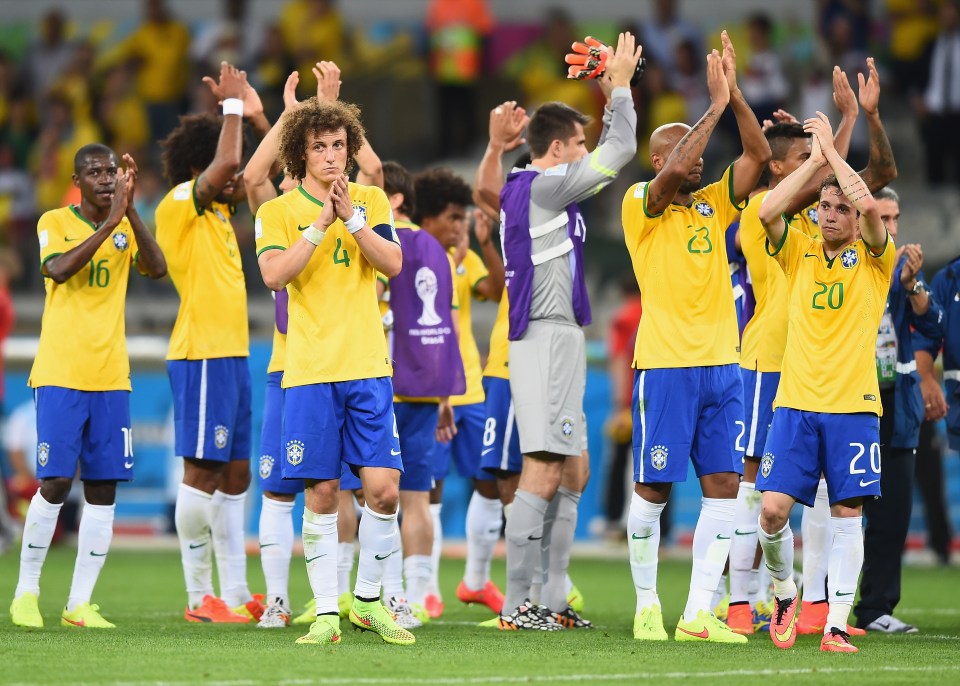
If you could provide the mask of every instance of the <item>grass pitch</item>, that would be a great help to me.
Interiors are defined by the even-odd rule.
[[[9,623],[8,606],[16,583],[18,556],[15,551],[0,558],[0,684],[101,684],[139,686],[204,682],[218,686],[341,684],[410,684],[418,686],[514,683],[575,684],[682,683],[704,677],[708,683],[770,683],[771,677],[795,684],[847,684],[960,683],[960,602],[958,569],[906,569],[899,617],[920,627],[921,634],[909,636],[870,635],[855,641],[862,651],[856,655],[820,654],[817,636],[800,636],[793,650],[777,651],[766,634],[754,636],[746,646],[638,643],[631,638],[635,599],[627,560],[574,560],[570,571],[588,602],[583,615],[596,623],[597,629],[543,634],[476,628],[476,623],[491,616],[484,608],[461,606],[453,592],[462,572],[461,561],[445,561],[442,569],[446,614],[417,632],[417,645],[408,648],[388,646],[373,634],[354,632],[344,619],[341,645],[321,648],[293,645],[305,627],[261,631],[249,625],[193,625],[182,620],[184,598],[182,573],[177,552],[111,551],[94,597],[106,617],[119,625],[116,630],[98,631],[60,627],[59,618],[70,585],[75,550],[54,547],[45,564],[40,605],[47,627],[41,630],[22,630]],[[660,571],[660,593],[670,636],[686,596],[690,562],[663,562]],[[293,559],[291,589],[295,605],[304,601],[309,593],[302,560]],[[249,559],[251,588],[263,588],[258,558]],[[504,583],[503,562],[494,563],[494,580]]]

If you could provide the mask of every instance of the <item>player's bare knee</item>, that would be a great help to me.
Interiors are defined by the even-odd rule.
[[[387,514],[392,514],[397,512],[399,497],[399,484],[391,483],[378,484],[375,488],[367,488],[365,492],[366,494],[366,505],[376,512]]]
[[[184,459],[184,471],[183,484],[206,493],[211,494],[220,487],[225,466],[223,463],[205,462],[188,457]]]
[[[100,506],[109,506],[115,504],[116,494],[116,481],[84,481],[84,498],[88,504]]]
[[[776,502],[764,501],[761,506],[760,525],[766,533],[771,534],[781,531],[787,523],[789,515],[789,508],[785,509],[780,503]]]
[[[497,482],[488,480],[475,480],[475,487],[478,493],[483,497],[489,499],[498,499],[499,497]]]
[[[665,504],[668,500],[672,484],[668,483],[653,483],[649,484],[643,483],[635,483],[634,492],[649,503],[658,504]]]
[[[229,495],[238,495],[246,492],[250,485],[251,481],[251,475],[249,467],[249,461],[239,461],[237,462],[231,462],[224,471],[219,488],[223,492]]]
[[[72,484],[72,479],[63,477],[56,477],[42,480],[40,488],[40,494],[46,501],[52,504],[62,504],[66,499],[70,492]]]

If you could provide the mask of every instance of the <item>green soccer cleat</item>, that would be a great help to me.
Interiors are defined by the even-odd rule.
[[[13,599],[10,608],[11,619],[14,625],[29,628],[43,628],[43,619],[38,607],[38,595],[27,592]]]
[[[304,605],[304,609],[302,613],[294,618],[291,623],[297,625],[308,625],[313,624],[317,617],[316,612],[316,602],[314,598],[312,598]],[[345,615],[342,614],[342,604],[341,607],[341,617]]]
[[[354,597],[353,593],[349,591],[346,591],[338,596],[338,609],[340,618],[345,618],[348,616],[353,603]],[[313,607],[315,611],[315,602],[314,600]]]
[[[730,597],[729,593],[722,596],[719,602],[714,608],[714,614],[716,618],[722,621],[726,621]]]
[[[348,618],[354,626],[361,631],[371,631],[379,635],[387,643],[398,645],[412,645],[417,641],[412,633],[398,626],[394,618],[380,601],[364,602],[355,598]]]
[[[80,604],[73,612],[68,612],[65,608],[61,616],[61,625],[67,627],[73,626],[78,627],[104,629],[110,629],[115,628],[114,624],[104,619],[99,612],[99,606],[88,602]]]
[[[499,629],[499,625],[500,619],[499,615],[492,618],[478,623],[477,627]]]
[[[573,584],[568,594],[566,600],[569,606],[578,614],[582,612],[585,605],[585,601],[583,595],[577,587]]]
[[[747,636],[735,633],[712,613],[700,609],[695,620],[685,621],[681,615],[675,633],[675,641],[712,642],[734,644],[746,644],[748,641]]]
[[[659,605],[652,605],[645,608],[635,616],[633,628],[634,640],[659,641],[664,641],[668,640],[668,636],[664,628],[661,609]]]
[[[332,615],[322,615],[316,617],[307,634],[297,639],[294,643],[302,645],[334,645],[339,643],[341,639],[341,631],[339,627],[339,617]]]

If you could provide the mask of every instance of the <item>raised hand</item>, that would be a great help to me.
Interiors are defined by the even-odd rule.
[[[473,225],[474,233],[479,243],[483,245],[490,240],[492,232],[492,222],[482,210],[476,208],[473,213],[474,217],[474,223]]]
[[[527,141],[522,136],[525,128],[529,122],[529,117],[524,109],[518,106],[515,101],[507,101],[491,110],[489,122],[489,137],[491,142],[506,152],[512,151]]]
[[[818,142],[820,148],[824,155],[828,154],[833,148],[833,132],[828,118],[821,112],[817,111],[816,117],[805,120],[803,127],[805,132],[812,134]]]
[[[608,58],[605,71],[601,79],[611,89],[618,87],[629,87],[630,81],[634,74],[642,53],[642,46],[636,44],[636,39],[631,32],[619,33],[617,46],[612,55]]]
[[[349,192],[348,177],[344,174],[340,174],[332,185],[329,198],[333,200],[334,210],[338,218],[345,221],[353,216],[354,210]]]
[[[322,103],[325,102],[334,102],[338,100],[340,88],[342,83],[340,80],[341,70],[333,61],[319,61],[311,70],[317,79],[317,101]]]
[[[299,72],[293,71],[287,78],[283,90],[284,111],[290,111],[296,108],[299,104],[296,97],[296,89],[299,83]]]
[[[244,105],[244,117],[249,119],[255,117],[263,115],[264,111],[262,103],[258,93],[246,79],[247,75],[245,71],[241,71],[245,85],[242,98]]]
[[[123,218],[126,213],[130,196],[131,185],[129,172],[124,170],[119,170],[116,176],[114,191],[112,197],[110,210],[105,224],[115,228]]]
[[[219,102],[229,98],[244,99],[246,86],[246,74],[223,60],[220,71],[219,82],[208,76],[204,76],[201,81],[208,86]]]
[[[729,84],[724,74],[722,60],[720,53],[714,49],[707,56],[707,84],[711,102],[715,107],[724,108],[729,104],[730,96]]]
[[[736,54],[732,42],[729,37],[726,30],[721,32],[722,51],[722,62],[724,75],[731,93],[737,92],[738,88],[736,78]]]
[[[858,73],[858,97],[860,105],[867,114],[876,114],[878,110],[880,91],[879,75],[875,65],[874,58],[867,57],[868,77],[866,80],[862,73]]]
[[[783,123],[792,124],[800,124],[801,122],[792,114],[781,108],[773,112],[772,119],[764,119],[762,123],[762,130],[766,131],[768,129],[777,124]]]
[[[833,73],[833,100],[835,105],[842,116],[851,119],[855,119],[859,111],[859,105],[850,85],[847,75],[838,66],[834,66]]]
[[[906,261],[901,271],[901,283],[905,285],[909,284],[917,278],[922,267],[923,261],[922,247],[918,244],[907,244],[902,247],[902,252],[898,248],[898,258],[901,254],[906,256]]]
[[[126,153],[121,157],[126,165],[127,181],[127,204],[128,208],[134,205],[133,199],[134,201],[135,184],[137,179],[138,167],[131,155]]]
[[[334,189],[332,185],[327,201],[324,204],[319,216],[312,224],[321,231],[325,231],[337,220],[337,214],[335,208],[335,204],[333,200]]]
[[[438,409],[438,421],[435,434],[438,441],[445,443],[450,442],[457,434],[454,411],[448,399],[444,402],[440,402]]]
[[[812,163],[820,167],[826,164],[827,162],[826,158],[820,144],[818,137],[814,135],[811,140],[811,151],[809,159]]]

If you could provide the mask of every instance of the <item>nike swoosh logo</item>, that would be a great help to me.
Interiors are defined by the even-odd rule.
[[[481,454],[481,456],[483,456],[493,451],[495,449],[491,448],[487,448],[489,449],[484,449]]]
[[[298,225],[298,231],[302,232],[303,231],[307,229],[311,225],[303,226]]]
[[[797,617],[795,614],[793,619],[785,632],[774,631],[777,639],[777,640],[783,642],[787,641],[793,632]]]
[[[38,546],[31,544],[33,543],[28,543],[28,548],[31,549],[44,549],[48,547],[46,546]]]
[[[807,257],[816,258],[817,256],[818,255],[806,253],[804,256],[805,258]]]
[[[497,529],[490,529],[489,528],[488,533],[494,534],[492,533],[498,533],[500,532],[500,528],[495,528]]]
[[[326,553],[319,555],[312,558],[306,558],[305,562],[309,563],[327,555]]]
[[[197,549],[207,545],[207,541],[203,543],[197,544],[190,543],[189,546],[190,549]]]
[[[93,551],[90,551],[90,556],[100,557],[104,557],[108,554],[106,553],[97,553]]]
[[[130,469],[133,467],[134,463],[132,462],[124,462],[124,468],[126,469]]]
[[[263,549],[263,548],[278,545],[275,543],[268,543],[266,544],[260,544],[260,548]]]
[[[680,627],[677,628],[684,633],[698,638],[707,639],[709,636],[709,631],[705,628],[699,632],[693,632]]]
[[[62,619],[72,625],[80,627],[86,626],[84,620],[76,621],[71,620],[65,617],[62,617]]]
[[[542,534],[540,537],[528,536],[528,540],[533,541],[541,540],[542,538]]]
[[[725,536],[718,534],[716,537],[717,540],[730,540],[731,537],[729,536]]]
[[[849,596],[854,595],[855,592],[841,593],[843,592],[837,591],[836,590],[835,595],[838,597]]]
[[[735,529],[735,535],[754,535],[757,533],[756,530],[754,530],[740,531],[739,529]]]
[[[385,560],[386,559],[392,555],[395,551],[391,551],[391,552],[381,556],[382,555],[376,555],[375,553],[375,559],[379,561]]]
[[[400,450],[395,450],[391,449],[391,456],[398,456],[402,453],[401,452]]]
[[[66,237],[64,238],[65,242],[73,242],[81,239],[77,238],[74,238]]]
[[[880,621],[876,621],[875,624],[885,630],[888,630],[890,626],[889,622],[883,623],[878,622]]]
[[[652,537],[653,533],[652,531],[651,533],[645,536],[640,536],[635,533],[630,537],[634,540],[643,540]]]
[[[873,484],[878,482],[880,480],[878,479],[871,480],[869,481],[865,481],[861,479],[860,482],[860,487],[866,487]]]

